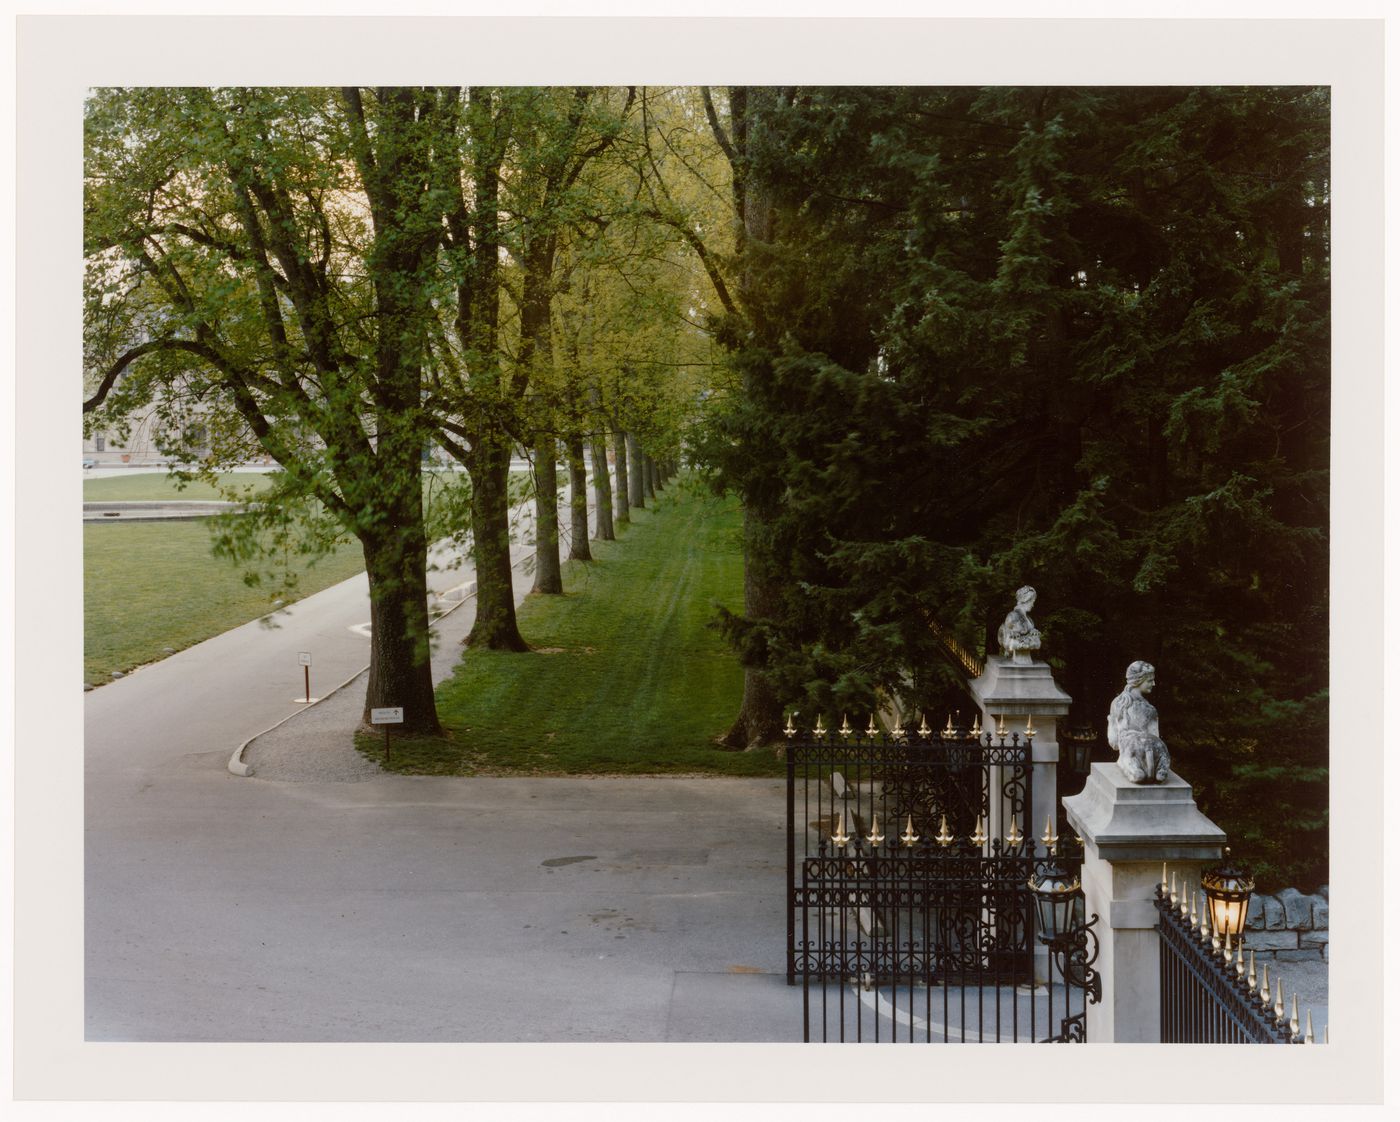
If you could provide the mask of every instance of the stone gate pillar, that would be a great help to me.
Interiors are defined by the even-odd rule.
[[[1033,721],[1031,800],[1029,819],[1031,838],[1038,838],[1043,831],[1047,816],[1057,817],[1057,766],[1061,754],[1056,738],[1056,719],[1068,714],[1072,698],[1055,683],[1049,664],[1032,659],[1022,651],[1013,656],[989,656],[983,674],[967,684],[980,709],[983,729],[995,735],[998,723],[1004,721],[1007,732],[1024,736],[1028,718]],[[987,827],[988,835],[1004,837],[1010,825],[1009,810],[999,798],[992,798],[989,812],[993,821]]]
[[[1057,768],[1060,750],[1056,738],[1056,719],[1069,713],[1071,697],[1056,684],[1048,664],[1034,660],[1025,651],[1006,656],[989,655],[982,675],[967,684],[981,711],[982,729],[995,735],[999,722],[1004,722],[1007,732],[1024,736],[1028,718],[1036,731],[1031,743],[1031,797],[1027,831],[1030,844],[1042,835],[1047,816],[1057,818]],[[992,793],[989,802],[988,836],[1005,838],[1011,826],[1011,808],[999,795],[1003,768],[991,768]],[[1035,978],[1039,984],[1049,980],[1049,950],[1037,943],[1035,947]]]
[[[1086,1035],[1091,1044],[1160,1042],[1160,948],[1153,894],[1162,876],[1163,863],[1197,885],[1202,865],[1221,858],[1226,834],[1196,807],[1190,785],[1174,772],[1161,784],[1134,784],[1115,763],[1094,763],[1083,792],[1063,799],[1071,826],[1084,839],[1085,851],[1082,875],[1086,919],[1097,915],[1098,958],[1093,967],[1102,978],[1102,1000],[1086,1007]]]

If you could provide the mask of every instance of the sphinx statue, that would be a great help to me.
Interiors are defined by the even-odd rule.
[[[1117,765],[1130,781],[1137,784],[1160,783],[1166,781],[1170,768],[1170,756],[1166,746],[1160,737],[1157,710],[1145,697],[1155,685],[1155,669],[1150,663],[1139,660],[1130,664],[1126,670],[1124,690],[1111,702],[1107,727],[1108,744],[1119,752]]]
[[[1041,645],[1041,637],[1030,618],[1029,613],[1036,601],[1036,590],[1029,586],[1023,586],[1016,592],[1016,606],[1008,613],[998,631],[998,641],[1003,655],[1016,657],[1017,653],[1038,650]],[[1030,658],[1027,652],[1024,658]]]

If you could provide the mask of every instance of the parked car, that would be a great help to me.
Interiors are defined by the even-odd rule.
[[[82,465],[83,469],[90,469],[96,466],[97,460],[90,458],[84,458],[82,461]]]

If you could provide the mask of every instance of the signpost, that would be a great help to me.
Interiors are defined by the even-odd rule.
[[[404,719],[402,707],[384,707],[382,708],[371,708],[371,725],[383,725],[385,730],[385,756],[386,764],[391,761],[390,727],[395,724],[402,724]]]
[[[309,680],[309,672],[312,660],[310,652],[299,652],[298,659],[304,670],[305,690],[305,703],[310,704],[311,700],[311,696]]]

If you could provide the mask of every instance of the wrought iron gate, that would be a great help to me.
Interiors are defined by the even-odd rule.
[[[809,736],[791,732],[787,758],[789,916],[788,981],[803,986],[804,1040],[973,1041],[1082,1040],[1087,965],[1083,953],[1067,946],[1043,947],[1036,938],[1035,899],[1028,885],[1044,860],[1036,858],[1029,817],[1032,775],[1030,740],[959,729],[856,733],[846,725],[830,733],[819,725]],[[1051,826],[1042,840],[1046,857],[1056,851],[1062,867],[1076,868],[1083,852],[1057,843]]]

